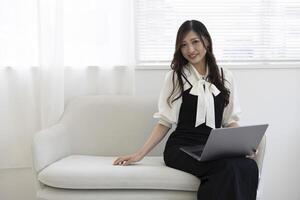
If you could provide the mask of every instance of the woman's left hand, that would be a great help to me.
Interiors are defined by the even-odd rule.
[[[258,154],[258,150],[256,150],[254,149],[252,154],[248,155],[246,155],[246,158],[254,159],[257,155]]]

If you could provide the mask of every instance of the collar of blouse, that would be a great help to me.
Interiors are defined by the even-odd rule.
[[[206,125],[214,129],[215,127],[215,118],[214,99],[212,95],[217,96],[220,92],[217,87],[213,84],[207,81],[208,72],[208,68],[207,68],[205,76],[201,75],[192,64],[189,63],[185,69],[187,69],[187,72],[185,72],[187,79],[193,86],[191,90],[190,89],[190,94],[193,95],[198,96],[197,109],[196,119],[195,126],[196,127],[203,123],[206,123]],[[185,90],[187,89],[185,86]],[[187,85],[189,84],[184,84]]]

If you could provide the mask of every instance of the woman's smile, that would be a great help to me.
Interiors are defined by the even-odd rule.
[[[190,54],[187,56],[191,59],[197,58],[195,57],[199,54],[195,53],[194,54]]]

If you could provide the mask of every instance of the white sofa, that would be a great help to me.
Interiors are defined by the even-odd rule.
[[[87,96],[77,98],[69,103],[60,121],[55,125],[39,132],[34,136],[33,145],[33,157],[37,186],[37,198],[51,200],[118,200],[122,199],[139,200],[153,199],[160,200],[195,200],[198,187],[200,183],[199,179],[187,173],[167,167],[163,161],[162,154],[166,138],[147,156],[141,161],[133,165],[127,166],[113,166],[113,162],[117,156],[132,153],[142,146],[157,121],[151,117],[157,109],[157,100],[149,97],[115,96]],[[265,140],[262,141],[257,162],[261,170],[265,144]]]

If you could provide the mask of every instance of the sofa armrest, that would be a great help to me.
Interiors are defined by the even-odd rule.
[[[258,147],[258,153],[256,157],[255,156],[255,160],[257,163],[260,173],[262,172],[262,169],[264,157],[266,145],[266,136],[265,134],[261,141]]]
[[[69,137],[64,126],[62,124],[58,124],[53,126],[46,129],[42,130],[35,134],[33,141],[32,149],[33,151],[33,161],[34,167],[37,173],[38,172],[40,171],[44,168],[54,162],[64,157],[68,156],[71,152],[71,148],[70,144]]]

